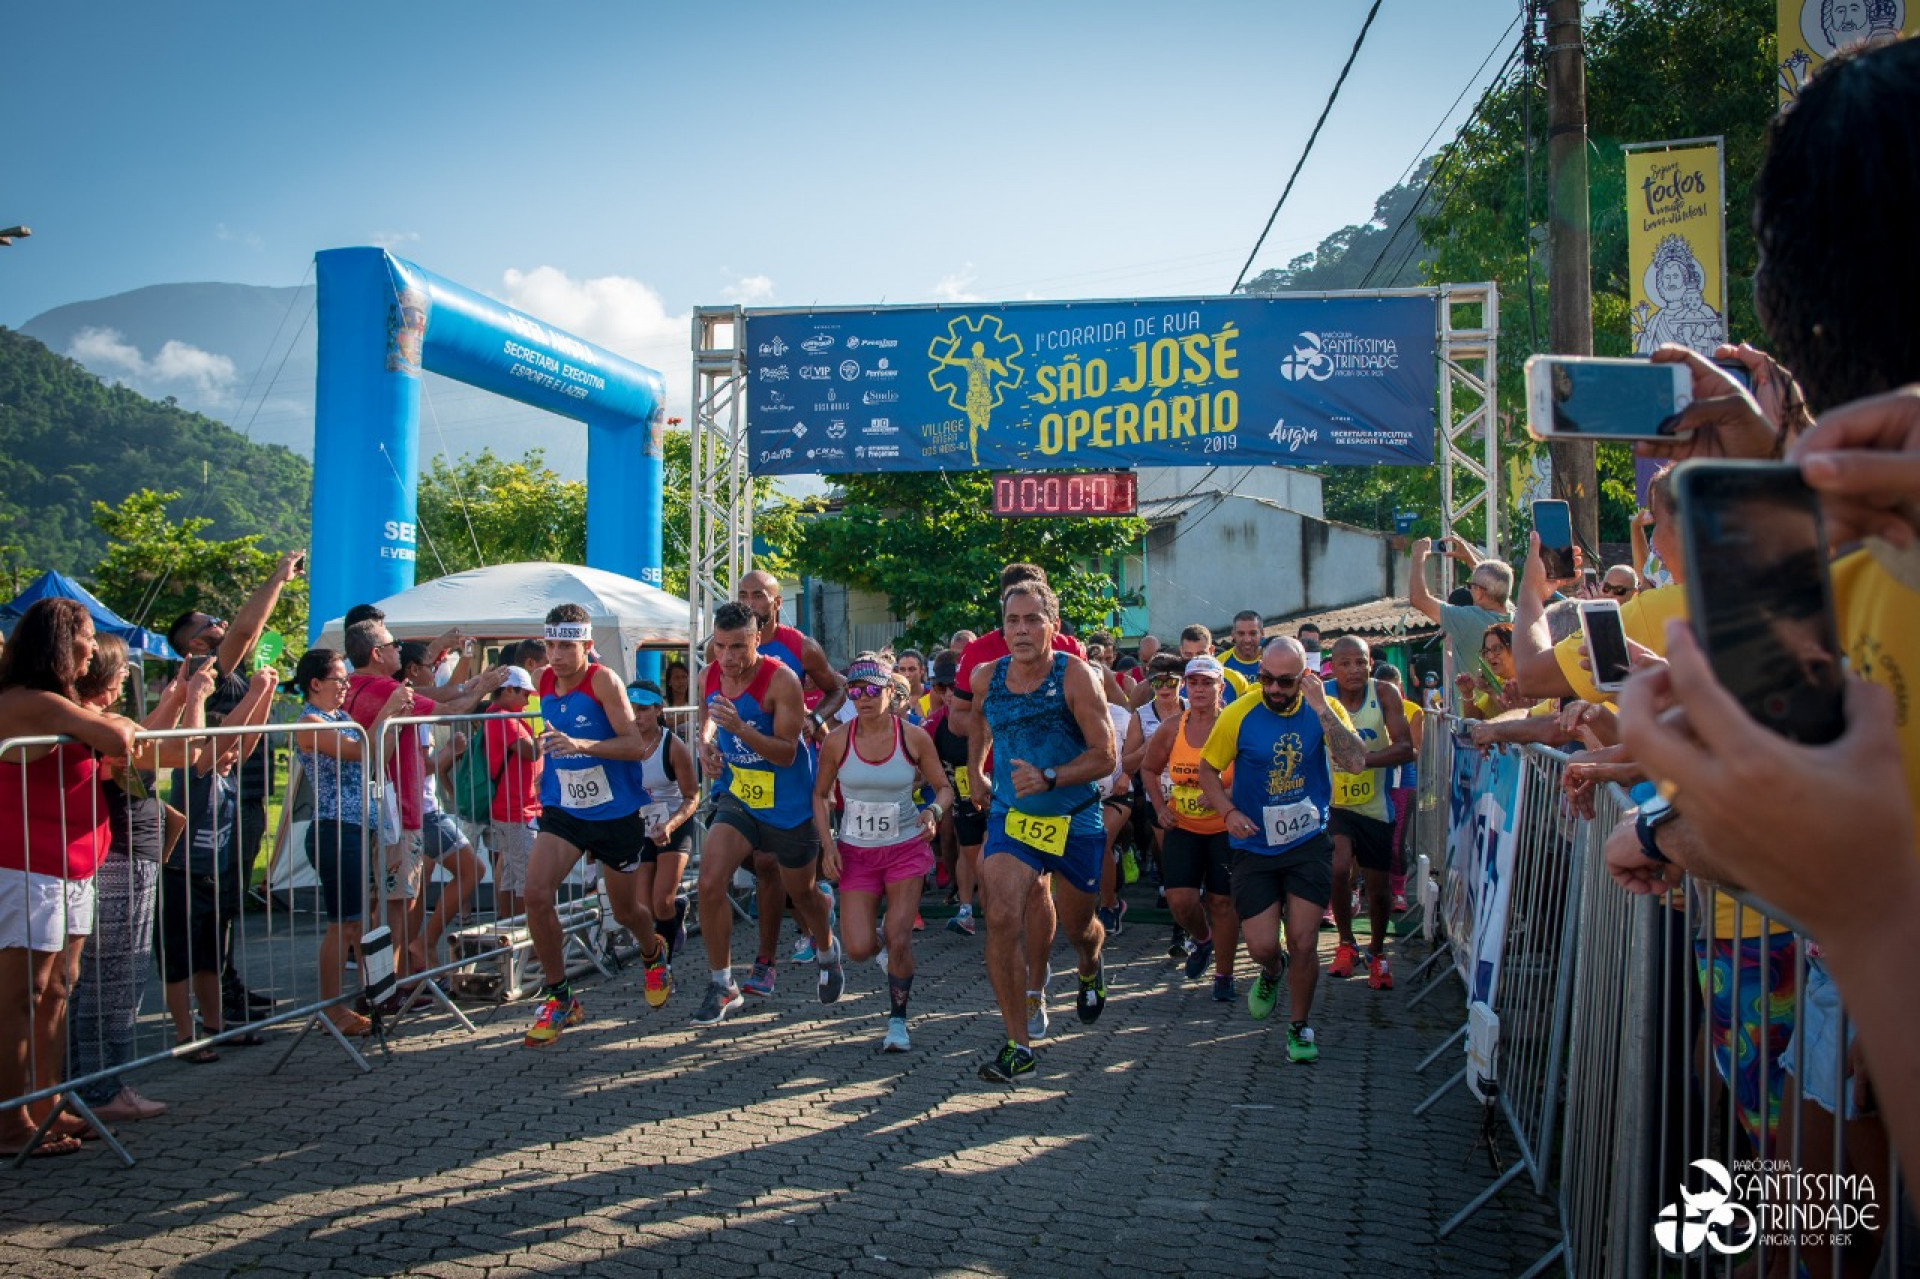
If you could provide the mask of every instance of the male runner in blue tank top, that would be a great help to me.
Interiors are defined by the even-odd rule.
[[[804,682],[810,678],[822,695],[818,704],[807,714],[802,739],[809,751],[815,751],[835,721],[846,696],[843,676],[833,668],[820,645],[800,631],[779,621],[782,596],[779,580],[765,570],[751,570],[738,579],[735,598],[753,612],[760,625],[759,653],[782,663]],[[741,985],[743,993],[758,997],[771,996],[775,986],[781,923],[787,912],[787,896],[776,859],[764,852],[756,852],[751,863],[756,882],[759,940],[754,967]],[[802,964],[818,957],[811,936],[802,932],[796,943],[795,960]],[[827,896],[831,921],[832,898]],[[796,928],[804,928],[796,917]]]
[[[541,991],[542,1006],[524,1041],[530,1047],[545,1046],[585,1017],[580,1001],[574,997],[566,974],[564,936],[555,901],[559,886],[584,852],[606,869],[608,894],[616,920],[637,938],[644,966],[643,993],[649,1007],[664,1006],[671,991],[671,973],[637,874],[648,836],[639,811],[649,801],[641,780],[644,745],[622,682],[611,669],[589,662],[591,639],[590,614],[579,604],[561,604],[548,611],[544,628],[550,663],[541,676],[541,714],[548,728],[539,741],[545,760],[541,781],[541,814],[527,874],[525,919],[547,984]]]
[[[1317,940],[1321,915],[1330,900],[1333,849],[1326,832],[1333,794],[1332,769],[1354,773],[1365,767],[1366,749],[1338,701],[1329,702],[1318,674],[1306,668],[1306,652],[1295,638],[1279,637],[1267,643],[1257,672],[1260,695],[1239,698],[1221,713],[1202,752],[1198,781],[1209,808],[1224,814],[1234,855],[1230,887],[1247,949],[1259,970],[1247,1000],[1254,1019],[1267,1019],[1277,999],[1283,903],[1288,947],[1291,1018],[1287,1049],[1290,1062],[1305,1063],[1318,1058],[1309,1016],[1318,976]],[[1220,779],[1230,765],[1234,771],[1230,792]]]
[[[748,606],[734,601],[716,609],[711,649],[716,664],[707,669],[702,693],[700,747],[703,772],[715,778],[713,811],[702,854],[699,884],[700,921],[711,970],[711,983],[693,1022],[714,1025],[745,1002],[731,975],[731,904],[726,890],[735,871],[756,851],[770,853],[778,863],[782,884],[802,924],[817,941],[820,1002],[835,1003],[845,985],[841,949],[831,936],[825,899],[815,887],[820,848],[813,820],[813,770],[811,756],[800,742],[805,713],[800,681],[784,664],[759,652],[760,621]]]
[[[1035,1070],[1027,1017],[1027,933],[1052,925],[1047,913],[1033,901],[1040,877],[1052,875],[1058,889],[1058,919],[1078,958],[1078,1014],[1084,1024],[1097,1020],[1107,994],[1101,952],[1105,934],[1094,913],[1106,844],[1098,786],[1114,769],[1117,753],[1107,700],[1093,669],[1084,661],[1052,650],[1059,623],[1058,601],[1047,584],[1031,580],[1008,587],[1002,598],[1002,622],[1009,655],[973,669],[970,679],[980,727],[969,735],[970,792],[990,809],[982,864],[988,917],[987,964],[1006,1032],[1005,1043],[979,1071],[985,1080],[1008,1083]],[[991,786],[982,765],[990,744],[994,755]]]

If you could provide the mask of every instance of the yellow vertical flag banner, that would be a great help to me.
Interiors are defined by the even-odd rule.
[[[1631,326],[1634,353],[1644,355],[1663,343],[1676,343],[1707,354],[1727,339],[1722,138],[1630,146],[1625,155]]]
[[[1782,106],[1797,96],[1818,67],[1840,50],[1860,44],[1920,34],[1920,0],[1778,0],[1778,96]]]

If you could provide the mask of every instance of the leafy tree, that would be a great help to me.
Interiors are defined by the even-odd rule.
[[[438,456],[420,480],[417,499],[421,553],[416,570],[420,581],[485,565],[526,561],[585,564],[587,484],[564,479],[545,464],[542,450],[532,449],[520,461],[507,461],[488,451],[453,462]],[[690,527],[691,450],[688,433],[674,430],[663,438],[663,583],[668,592],[685,595]],[[780,575],[791,569],[785,550],[797,543],[800,506],[777,499],[771,479],[754,481],[756,564]]]
[[[1117,595],[1108,561],[1137,545],[1148,527],[1139,519],[1001,519],[991,516],[991,481],[985,473],[854,475],[841,478],[845,499],[838,512],[805,523],[794,559],[809,574],[886,596],[896,616],[913,619],[904,642],[927,648],[938,646],[958,628],[981,628],[998,614],[993,594],[999,571],[1008,562],[1025,561],[1043,566],[1060,600],[1063,620],[1081,629],[1108,624],[1118,607],[1138,600]]]
[[[214,521],[199,515],[170,520],[166,509],[182,495],[141,489],[114,507],[95,502],[92,520],[107,539],[107,552],[94,570],[92,586],[100,601],[129,621],[161,630],[189,608],[228,617],[272,574],[279,555],[259,547],[260,533],[222,541],[203,536]],[[307,616],[306,579],[301,577],[285,588],[267,626],[287,637],[289,660],[303,650]]]
[[[1414,229],[1402,225],[1419,200],[1421,212],[1431,207],[1431,200],[1421,198],[1434,161],[1431,157],[1420,164],[1408,183],[1396,185],[1376,199],[1372,218],[1364,224],[1346,226],[1324,238],[1316,250],[1295,257],[1284,267],[1261,272],[1241,288],[1247,294],[1271,294],[1280,292],[1398,287],[1423,284],[1422,266],[1433,256]]]

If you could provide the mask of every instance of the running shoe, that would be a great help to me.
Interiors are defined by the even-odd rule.
[[[1185,975],[1190,980],[1198,979],[1203,975],[1212,961],[1215,953],[1215,943],[1210,939],[1195,943],[1185,962]]]
[[[1107,993],[1104,977],[1104,962],[1097,965],[1095,974],[1089,976],[1081,975],[1078,979],[1077,1012],[1081,1023],[1090,1024],[1098,1020],[1105,1006]]]
[[[1234,980],[1231,975],[1221,974],[1216,974],[1213,980],[1213,988],[1212,997],[1215,1002],[1227,1003],[1232,1001],[1235,997],[1236,993]]]
[[[770,963],[756,962],[749,977],[738,987],[743,993],[760,997],[768,997],[772,995],[775,988],[777,973],[776,966]]]
[[[1368,982],[1369,987],[1376,990],[1393,990],[1393,980],[1387,957],[1383,954],[1370,955]]]
[[[1183,959],[1188,952],[1188,940],[1184,931],[1178,924],[1173,926],[1170,942],[1166,953],[1169,958],[1176,959]]]
[[[1318,1052],[1315,1033],[1309,1025],[1289,1026],[1287,1040],[1287,1054],[1290,1062],[1298,1064],[1307,1064],[1317,1060]]]
[[[1120,873],[1122,880],[1125,884],[1133,884],[1139,881],[1140,875],[1140,867],[1135,850],[1130,847],[1122,849],[1120,857]]]
[[[1120,928],[1119,910],[1117,905],[1113,907],[1099,906],[1096,910],[1096,915],[1106,935],[1110,937],[1117,936]]]
[[[684,950],[687,940],[686,920],[690,912],[690,900],[685,894],[675,898],[675,912],[668,954],[669,961]]]
[[[1271,974],[1261,971],[1249,989],[1248,1008],[1253,1019],[1264,1021],[1269,1017],[1276,1003],[1279,987],[1279,978],[1277,974]]]
[[[1036,1067],[1035,1056],[1029,1048],[1007,1041],[994,1058],[981,1066],[978,1073],[980,1078],[989,1082],[1012,1084],[1019,1077],[1033,1073]]]
[[[817,958],[817,951],[815,943],[812,937],[806,934],[800,934],[796,939],[793,950],[792,958],[794,963],[801,964],[814,962]]]
[[[1335,955],[1327,970],[1328,977],[1343,979],[1351,976],[1355,965],[1359,960],[1360,956],[1357,946],[1340,941],[1336,947]]]
[[[695,1025],[715,1025],[723,1021],[727,1014],[744,1006],[745,1000],[740,987],[731,985],[724,986],[710,982],[705,998],[691,1020]]]
[[[1409,908],[1409,903],[1405,893],[1397,893],[1392,896],[1390,909],[1394,913],[1405,913]]]
[[[578,998],[550,996],[543,1002],[532,1027],[525,1033],[524,1042],[527,1047],[543,1047],[555,1041],[564,1029],[578,1024],[584,1020],[584,1010]]]
[[[818,986],[820,1003],[832,1004],[840,998],[845,986],[844,964],[837,946],[820,964]]]
[[[961,936],[972,937],[976,935],[976,924],[971,910],[963,910],[948,920],[947,931]]]
[[[644,970],[643,979],[643,995],[647,1004],[654,1009],[667,1004],[673,985],[673,976],[668,964],[668,951],[662,943],[651,961],[643,959]]]
[[[1045,1039],[1048,1033],[1050,1022],[1046,1006],[1045,991],[1028,991],[1026,1000],[1027,1018],[1027,1027],[1030,1040],[1036,1041]]]
[[[888,1053],[903,1053],[910,1050],[910,1040],[905,1017],[889,1017],[882,1045],[882,1051]]]

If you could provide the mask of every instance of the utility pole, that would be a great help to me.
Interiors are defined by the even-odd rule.
[[[1583,45],[1580,0],[1546,0],[1545,67],[1548,100],[1549,272],[1549,351],[1556,354],[1592,355],[1592,331],[1588,148]],[[1598,485],[1594,444],[1557,443],[1550,445],[1553,495],[1570,503],[1575,542],[1595,552],[1598,545]]]

